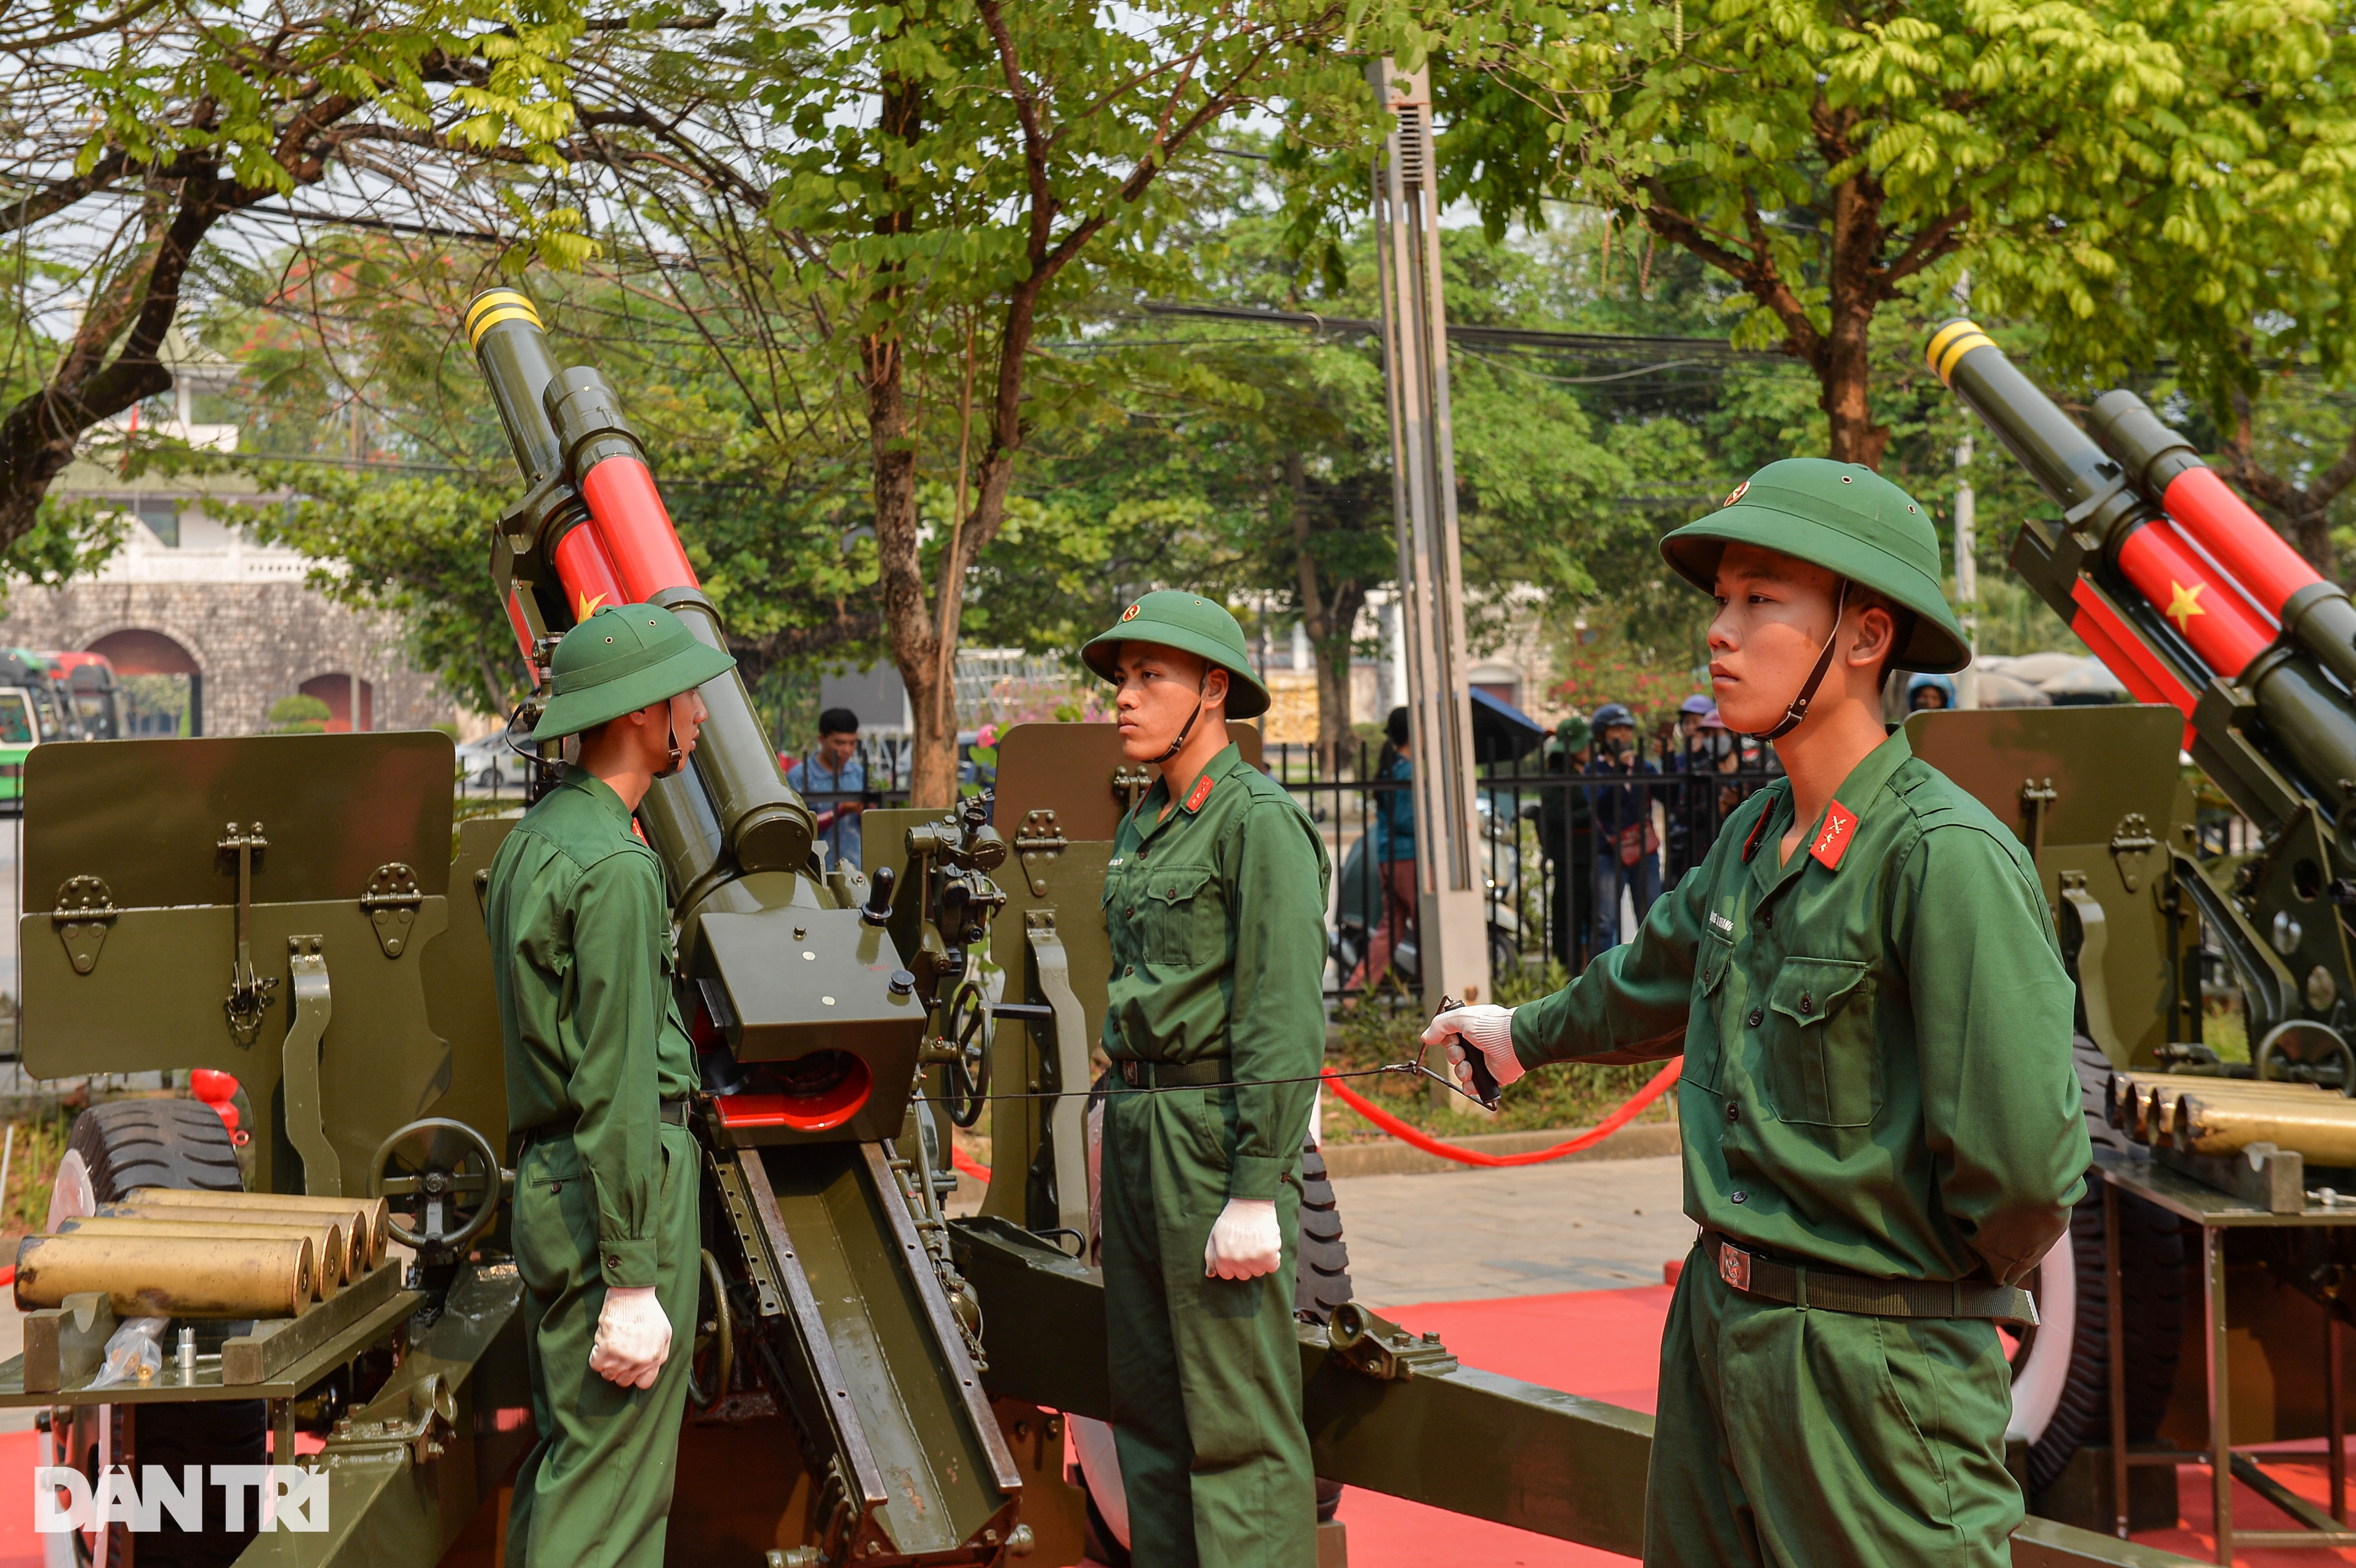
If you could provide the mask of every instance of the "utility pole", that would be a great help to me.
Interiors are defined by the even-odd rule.
[[[1461,584],[1461,564],[1428,71],[1405,72],[1386,57],[1367,68],[1379,103],[1394,119],[1375,183],[1375,218],[1394,477],[1400,622],[1411,724],[1419,895],[1419,945],[1425,1006],[1435,1010],[1444,995],[1467,1002],[1488,996],[1487,877],[1473,824],[1475,783]]]

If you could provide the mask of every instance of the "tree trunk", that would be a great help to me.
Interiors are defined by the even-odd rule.
[[[1353,659],[1352,632],[1365,598],[1365,590],[1353,581],[1337,584],[1329,600],[1323,635],[1311,628],[1311,645],[1317,673],[1318,711],[1318,744],[1321,776],[1338,779],[1343,762],[1355,755],[1351,718]]]
[[[1879,472],[1890,432],[1873,421],[1869,402],[1870,371],[1868,340],[1873,304],[1836,298],[1834,331],[1828,336],[1821,377],[1820,404],[1828,420],[1828,455],[1837,462],[1858,464]]]
[[[204,171],[181,179],[169,203],[152,195],[150,238],[100,290],[45,385],[19,400],[0,420],[0,548],[30,530],[50,485],[73,460],[82,434],[92,426],[171,388],[172,377],[155,357],[177,310],[182,280],[198,244],[223,210],[241,204],[241,192]]]
[[[2352,431],[2340,457],[2302,486],[2255,463],[2253,405],[2245,393],[2236,390],[2232,397],[2236,425],[2225,446],[2226,475],[2323,578],[2337,581],[2339,564],[2329,528],[2329,507],[2356,480],[2356,431]]]

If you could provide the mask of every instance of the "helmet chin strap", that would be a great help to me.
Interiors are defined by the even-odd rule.
[[[1740,732],[1761,741],[1771,741],[1786,735],[1803,722],[1835,656],[1840,622],[1844,614],[1849,581],[1844,577],[1839,582],[1836,606],[1835,624],[1808,677],[1777,725],[1765,732]]]
[[[1188,740],[1193,727],[1199,718],[1206,697],[1208,669],[1206,669],[1198,683],[1198,697],[1193,711],[1168,749],[1156,761],[1156,765],[1167,763],[1177,755]]]
[[[668,766],[654,773],[652,776],[658,779],[671,777],[679,773],[683,767],[684,758],[676,736],[675,716],[669,701],[666,705],[667,734],[669,759]]]

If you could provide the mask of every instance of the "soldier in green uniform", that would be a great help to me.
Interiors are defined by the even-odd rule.
[[[1953,671],[1967,653],[1942,592],[1939,550],[1930,521],[1903,492],[1864,467],[1799,458],[1764,467],[1715,512],[1663,540],[1668,564],[1720,604],[1708,634],[1714,690],[1727,725],[1773,741],[1789,774],[1743,803],[1701,863],[1653,908],[1634,940],[1600,955],[1564,990],[1519,1008],[1472,1008],[1443,1013],[1426,1035],[1458,1062],[1477,1049],[1502,1083],[1548,1061],[1633,1062],[1685,1055],[1679,1091],[1687,1211],[1702,1229],[1665,1324],[1644,1555],[1648,1564],[2003,1564],[2024,1508],[2003,1458],[2010,1371],[1996,1324],[2035,1320],[2022,1282],[2062,1233],[2091,1159],[2072,1060],[2073,997],[2035,869],[2015,833],[1883,726],[1879,696],[1885,667]]]
[[[506,837],[492,865],[485,902],[504,1042],[509,1123],[526,1140],[516,1173],[512,1234],[525,1296],[525,1332],[538,1436],[516,1480],[507,1558],[519,1568],[659,1568],[663,1553],[689,1359],[671,1355],[673,1325],[691,1321],[699,1292],[699,1161],[683,1111],[696,1082],[692,1048],[672,995],[669,903],[659,860],[633,831],[632,814],[655,779],[678,771],[706,714],[696,688],[733,667],[733,658],[701,643],[666,609],[637,604],[601,610],[565,635],[552,657],[552,697],[534,739],[580,735],[579,760]]]
[[[1294,1311],[1301,1157],[1323,1051],[1328,855],[1305,813],[1228,741],[1227,719],[1259,715],[1270,699],[1250,664],[1239,625],[1223,607],[1185,592],[1149,592],[1082,651],[1088,667],[1118,686],[1117,716],[1125,756],[1160,768],[1160,778],[1119,827],[1103,897],[1112,959],[1103,1047],[1119,1072],[1104,1116],[1100,1190],[1112,1415],[1138,1568],[1244,1564],[1309,1568],[1316,1562],[1314,1479],[1303,1423]]]

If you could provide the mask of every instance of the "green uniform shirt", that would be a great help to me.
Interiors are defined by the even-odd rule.
[[[1981,1268],[2005,1285],[2025,1277],[2062,1232],[2092,1158],[2071,1050],[2075,1000],[2032,864],[2017,838],[1976,800],[1912,754],[1903,734],[1894,734],[1853,769],[1812,835],[1779,867],[1779,844],[1793,820],[1789,781],[1776,781],[1736,812],[1705,861],[1653,906],[1634,941],[1599,956],[1574,984],[1513,1014],[1514,1046],[1526,1065],[1567,1060],[1624,1062],[1686,1055],[1679,1088],[1687,1213],[1699,1223],[1773,1253],[1882,1278],[1958,1279]]]
[[[500,847],[491,869],[485,906],[505,1049],[509,1125],[516,1130],[569,1125],[594,1192],[604,1279],[610,1287],[657,1284],[655,1226],[665,1157],[659,1140],[659,1100],[685,1095],[698,1083],[692,1049],[671,988],[672,950],[660,863],[632,830],[630,815],[610,785],[575,767],[560,785],[530,808]]]
[[[1274,1199],[1283,1169],[1300,1155],[1315,1086],[1312,1081],[1256,1087],[1255,1080],[1314,1079],[1323,1056],[1323,977],[1327,950],[1324,919],[1330,864],[1323,841],[1299,805],[1229,745],[1208,763],[1181,804],[1170,811],[1166,784],[1158,781],[1120,827],[1108,868],[1104,902],[1112,961],[1102,1045],[1109,1057],[1175,1061],[1229,1056],[1238,1110],[1228,1196],[1250,1200]]]

